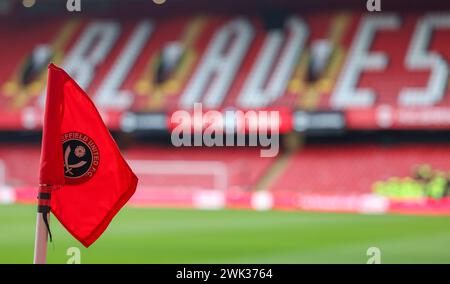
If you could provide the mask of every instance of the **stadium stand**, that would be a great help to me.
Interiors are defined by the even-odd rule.
[[[374,182],[386,180],[392,177],[408,177],[412,176],[416,167],[428,163],[434,170],[448,171],[449,161],[441,157],[450,154],[450,148],[446,145],[439,145],[425,144],[384,146],[378,145],[352,144],[350,145],[338,145],[334,147],[326,146],[309,146],[297,152],[284,172],[272,186],[272,190],[279,190],[298,191],[304,193],[323,193],[346,194],[371,193]]]
[[[40,12],[49,16],[45,21],[13,5],[10,12],[0,16],[0,34],[4,42],[22,42],[12,48],[9,44],[0,45],[0,129],[3,133],[40,133],[47,63],[52,62],[62,66],[95,101],[108,127],[126,140],[123,152],[140,179],[139,189],[130,203],[142,206],[177,206],[207,208],[303,209],[360,212],[399,212],[450,213],[448,191],[436,189],[442,173],[450,170],[447,158],[450,148],[444,141],[386,146],[376,143],[357,143],[317,145],[302,142],[302,138],[319,134],[333,140],[336,135],[344,136],[353,131],[366,132],[391,131],[393,140],[400,131],[414,130],[427,137],[429,131],[447,132],[450,128],[450,95],[448,63],[450,59],[450,15],[448,11],[424,13],[414,6],[399,12],[400,1],[392,1],[393,13],[374,14],[362,12],[359,1],[346,1],[347,11],[337,13],[335,1],[329,0],[330,9],[314,10],[314,1],[283,1],[262,11],[252,11],[251,3],[212,7],[203,1],[188,9],[206,11],[200,14],[180,10],[173,4],[159,13],[143,8],[145,0],[126,7],[116,1],[78,17],[52,17],[43,0]],[[259,148],[181,147],[154,145],[148,139],[156,133],[170,136],[170,114],[179,109],[189,110],[199,101],[207,110],[283,110],[280,128],[284,145],[280,154],[273,158],[260,158]],[[5,140],[0,147],[1,183],[0,202],[29,202],[34,200],[39,153],[39,143],[23,145]],[[388,183],[392,178],[417,180],[424,192],[420,201],[392,197],[391,192],[376,189],[377,184]],[[432,171],[426,181],[417,179],[418,168],[428,164]],[[439,7],[439,1],[430,1],[430,7]],[[115,15],[120,10],[120,16],[110,20],[107,15]],[[285,146],[293,136],[294,146]]]

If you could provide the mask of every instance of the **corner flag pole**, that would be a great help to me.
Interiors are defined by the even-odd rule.
[[[50,208],[51,190],[52,186],[48,185],[40,185],[38,195],[38,202],[36,222],[35,244],[34,253],[34,264],[46,264],[47,245],[48,237],[50,234],[50,241],[51,239],[51,234],[49,230],[49,222]]]
[[[42,213],[37,213],[36,224],[35,244],[34,253],[34,259],[33,263],[36,264],[45,264],[46,262],[47,240],[48,232],[43,221]]]

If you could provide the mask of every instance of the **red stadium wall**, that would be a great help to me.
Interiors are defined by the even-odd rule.
[[[208,209],[229,208],[255,209],[259,210],[272,209],[372,213],[393,212],[419,214],[450,214],[450,198],[441,199],[399,200],[386,198],[373,193],[373,184],[394,177],[408,177],[417,165],[428,164],[437,170],[446,171],[450,166],[450,162],[442,157],[450,154],[450,147],[442,145],[417,145],[384,147],[373,145],[350,145],[331,147],[312,146],[302,149],[291,158],[288,165],[268,191],[259,192],[253,190],[257,182],[265,173],[274,160],[259,157],[259,150],[250,148],[231,148],[227,149],[213,148],[190,148],[156,147],[135,148],[124,151],[125,156],[140,180],[137,191],[129,203],[135,206],[183,207]],[[5,146],[0,148],[0,162],[3,178],[0,194],[0,202],[35,202],[39,154],[39,150],[34,147]],[[24,160],[27,166],[24,171]]]

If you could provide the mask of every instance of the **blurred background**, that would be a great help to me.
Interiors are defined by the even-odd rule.
[[[140,180],[136,194],[100,240],[86,254],[85,262],[282,262],[366,262],[366,248],[377,246],[386,252],[386,262],[450,262],[450,250],[446,248],[450,237],[450,87],[449,83],[450,37],[450,4],[443,1],[401,1],[319,0],[248,0],[244,1],[164,0],[80,0],[81,11],[69,11],[63,0],[0,0],[0,230],[9,233],[0,235],[0,262],[31,262],[36,192],[47,66],[51,62],[63,67],[92,98],[126,158]],[[261,158],[259,147],[174,147],[170,140],[172,112],[182,109],[190,111],[196,102],[201,102],[204,108],[222,111],[237,110],[280,110],[281,152],[274,158]],[[50,252],[50,261],[64,262],[66,246],[77,244],[55,223],[57,248]],[[119,243],[123,249],[120,253],[110,253]]]

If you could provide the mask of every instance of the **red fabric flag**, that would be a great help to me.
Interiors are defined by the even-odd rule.
[[[41,186],[52,187],[50,204],[51,211],[67,230],[86,247],[90,246],[102,234],[118,211],[123,207],[135,191],[138,180],[124,159],[90,98],[65,71],[50,63],[48,70],[47,96],[46,101],[42,144],[39,181]]]

